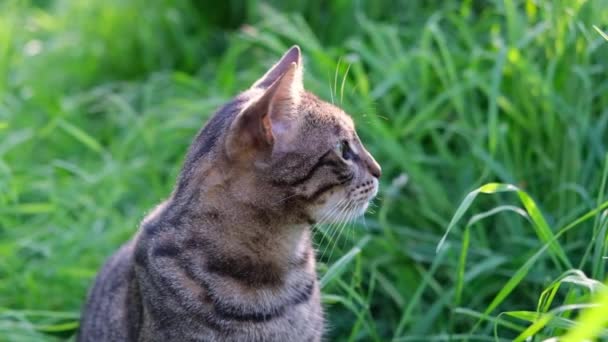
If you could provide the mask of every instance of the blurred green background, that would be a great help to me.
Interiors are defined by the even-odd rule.
[[[0,341],[72,340],[87,289],[104,259],[133,234],[145,213],[169,194],[190,140],[218,106],[248,86],[290,46],[299,43],[305,56],[305,87],[327,100],[340,105],[355,118],[361,137],[384,170],[379,200],[364,220],[340,230],[323,227],[319,268],[328,322],[328,341],[448,341],[541,340],[570,333],[573,342],[585,336],[607,339],[608,297],[605,293],[608,218],[604,215],[608,169],[608,43],[607,38],[608,0],[320,1],[241,1],[203,2],[192,0],[3,0],[0,4]],[[450,232],[443,244],[438,243],[449,226]]]

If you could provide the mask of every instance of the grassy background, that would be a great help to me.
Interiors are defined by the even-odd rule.
[[[608,296],[605,291],[608,219],[604,215],[608,169],[608,43],[599,32],[608,24],[608,0],[345,1],[242,2],[229,0],[211,5],[185,0],[5,0],[0,3],[0,341],[34,341],[72,338],[86,290],[104,259],[132,235],[145,212],[169,194],[189,142],[217,106],[253,82],[289,45],[300,44],[305,56],[307,88],[343,106],[354,117],[363,140],[385,170],[378,203],[365,220],[342,231],[319,242],[327,249],[319,265],[329,326],[328,340],[394,341],[523,340],[539,341],[570,332],[573,341],[592,335],[607,338]],[[593,301],[604,305],[590,308]]]

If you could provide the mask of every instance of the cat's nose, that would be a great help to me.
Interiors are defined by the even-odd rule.
[[[379,164],[370,156],[370,160],[368,162],[368,168],[371,174],[376,178],[380,178],[382,174],[381,168]]]
[[[381,168],[380,166],[371,155],[368,151],[365,151],[365,163],[370,173],[376,178],[380,178],[382,174]]]

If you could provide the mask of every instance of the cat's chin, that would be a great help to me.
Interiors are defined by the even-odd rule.
[[[341,205],[334,206],[327,208],[323,208],[318,211],[314,214],[314,222],[317,224],[332,224],[341,223],[345,220],[352,220],[359,217],[364,215],[369,207],[371,201],[362,201],[355,203],[351,203],[347,206]]]
[[[364,215],[369,207],[370,203],[369,201],[356,205],[353,211],[356,215],[356,217],[359,217]]]

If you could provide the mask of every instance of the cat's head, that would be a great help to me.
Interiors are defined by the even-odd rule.
[[[303,71],[300,49],[296,46],[289,49],[280,60],[247,90],[220,109],[201,132],[191,147],[177,190],[185,188],[203,188],[209,202],[230,201],[236,205],[254,206],[258,210],[279,211],[293,221],[301,220],[310,222],[343,220],[338,213],[343,213],[347,210],[353,215],[363,214],[378,190],[378,180],[381,174],[381,168],[359,140],[352,118],[341,109],[316,97],[303,89],[302,75]]]

